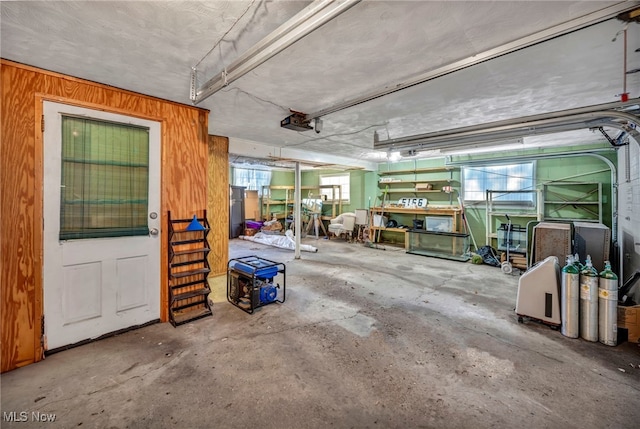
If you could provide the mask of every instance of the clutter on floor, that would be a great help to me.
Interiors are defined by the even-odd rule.
[[[610,346],[615,346],[621,342],[627,341],[636,343],[640,342],[640,306],[631,301],[627,303],[619,301],[618,276],[613,272],[610,261],[604,261],[604,269],[600,272],[594,267],[590,255],[587,255],[584,265],[580,263],[578,254],[566,256],[566,264],[561,270],[556,256],[549,256],[526,271],[519,280],[515,311],[521,324],[525,318],[541,322],[561,331],[563,336],[574,339],[579,338],[591,342],[598,342]]]
[[[293,233],[291,230],[287,230],[284,235],[277,235],[267,234],[263,232],[259,232],[252,236],[240,236],[239,238],[244,240],[253,241],[262,244],[276,247],[288,250],[295,250],[295,242]],[[302,251],[313,252],[317,252],[318,248],[314,246],[306,244],[300,244],[300,248]]]
[[[618,329],[624,340],[624,335],[626,332],[626,338],[629,342],[640,343],[640,271],[637,271],[619,290],[619,304],[617,308],[618,315],[617,320]]]
[[[205,427],[202,410],[206,407],[206,420],[228,428],[252,427],[258,420],[263,428],[404,427],[464,428],[469,426],[505,428],[518,427],[525,420],[530,427],[565,427],[571,411],[571,426],[630,428],[639,421],[640,346],[627,342],[616,347],[594,346],[564,337],[539,324],[518,325],[513,311],[519,278],[502,274],[498,268],[406,254],[403,249],[380,251],[335,240],[322,240],[322,252],[304,254],[299,260],[277,248],[239,240],[232,240],[228,259],[252,255],[286,264],[286,303],[262,306],[250,315],[226,301],[226,276],[213,282],[214,315],[178,329],[159,323],[52,355],[40,363],[2,374],[2,411],[39,411],[58,415],[54,427]],[[596,413],[574,412],[590,402],[598,405]],[[28,423],[12,423],[17,427],[44,427],[49,425]]]
[[[266,233],[275,233],[279,232],[283,230],[283,227],[281,222],[275,218],[274,219],[264,222],[260,230],[261,232]]]
[[[328,233],[336,235],[334,236],[339,237],[343,235],[351,241],[356,224],[356,214],[351,212],[347,212],[339,215],[335,218],[331,219],[328,228]]]

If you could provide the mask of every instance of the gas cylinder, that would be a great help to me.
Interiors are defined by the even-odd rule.
[[[566,259],[566,265],[562,268],[561,281],[561,331],[562,335],[572,338],[579,338],[579,315],[580,291],[579,270],[574,264],[574,256],[568,255]]]
[[[584,264],[583,266],[580,261],[579,254],[577,253],[575,253],[574,258],[574,264],[580,273],[584,268]]]
[[[598,273],[592,265],[591,256],[587,255],[585,267],[580,273],[579,279],[580,285],[580,337],[588,341],[598,342],[598,282],[599,278]]]
[[[605,261],[605,270],[600,273],[599,281],[598,300],[598,312],[599,316],[598,327],[598,333],[599,341],[606,345],[613,346],[617,346],[617,311],[618,289],[618,277],[611,269],[611,265],[609,261]]]

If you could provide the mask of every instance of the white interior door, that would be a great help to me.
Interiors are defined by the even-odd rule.
[[[53,349],[154,320],[160,316],[160,123],[151,121],[51,102],[44,102],[45,123],[44,140],[44,302],[46,349]],[[148,198],[136,202],[139,211],[146,205],[146,213],[137,215],[139,225],[147,223],[136,232],[145,235],[137,235],[82,238],[70,238],[61,235],[61,224],[69,222],[61,219],[61,206],[68,207],[71,202],[61,202],[61,192],[67,185],[62,177],[62,141],[64,137],[62,131],[63,117],[75,117],[80,121],[89,119],[148,129]],[[124,176],[114,179],[113,175],[95,174],[90,178],[95,189],[112,186],[126,186],[127,180]],[[109,218],[109,214],[94,215],[85,215],[86,222],[99,224],[102,218]],[[109,210],[119,202],[109,201]],[[111,146],[107,139],[103,146]],[[100,164],[93,160],[86,164]],[[94,201],[94,205],[105,201]]]

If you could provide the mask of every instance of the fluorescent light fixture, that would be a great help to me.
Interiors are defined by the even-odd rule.
[[[640,143],[640,116],[619,109],[638,103],[639,99],[633,99],[626,102],[615,102],[524,117],[478,125],[380,141],[375,133],[373,148],[379,150],[404,151],[446,150],[459,148],[474,147],[478,145],[495,145],[497,141],[501,141],[536,135],[551,134],[582,129],[596,129],[604,127],[610,127],[625,131]]]
[[[524,138],[518,138],[516,139],[511,139],[507,140],[486,142],[481,144],[474,144],[467,146],[464,148],[444,149],[440,149],[440,153],[444,155],[461,155],[483,153],[499,151],[523,149],[527,147],[524,142]]]
[[[195,105],[201,102],[219,90],[247,73],[323,25],[360,2],[362,0],[317,0],[297,14],[259,42],[225,68],[221,73],[209,80],[195,91],[192,86],[196,83],[192,80],[191,98]]]
[[[400,153],[401,152],[395,151],[394,152],[390,152],[387,157],[388,160],[394,162],[399,161],[402,157]]]

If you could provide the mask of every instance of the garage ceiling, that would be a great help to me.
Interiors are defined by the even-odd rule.
[[[626,69],[624,50],[624,22],[613,17],[602,22],[322,117],[322,132],[282,129],[279,122],[293,111],[315,113],[384,88],[393,87],[406,80],[603,9],[630,9],[640,6],[640,2],[564,1],[365,1],[359,3],[197,105],[210,110],[209,133],[230,137],[231,151],[244,156],[259,152],[291,160],[306,159],[315,165],[363,166],[388,159],[390,153],[373,151],[374,131],[384,138],[393,138],[620,100],[625,75],[626,89],[631,98],[640,96],[640,73],[624,73],[640,68],[640,24],[628,23]],[[190,72],[195,66],[200,84],[219,74],[238,57],[312,2],[292,1],[240,0],[234,1],[2,1],[1,5],[1,54],[3,58],[190,105]],[[531,139],[530,144],[566,145],[605,140],[601,134],[584,131]]]

